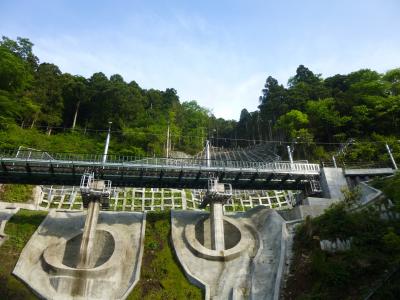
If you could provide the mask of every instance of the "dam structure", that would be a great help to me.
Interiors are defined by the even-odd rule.
[[[23,250],[13,273],[22,280],[37,294],[46,299],[125,299],[139,280],[143,252],[147,211],[171,210],[171,242],[177,259],[189,281],[203,289],[206,299],[278,299],[293,234],[293,225],[309,216],[318,216],[333,203],[343,200],[343,190],[358,185],[373,177],[395,174],[394,168],[350,168],[330,167],[305,161],[283,161],[271,151],[267,145],[255,145],[247,149],[226,150],[213,147],[208,143],[203,151],[192,157],[138,158],[121,156],[101,155],[60,154],[28,149],[0,153],[0,182],[39,184],[34,209],[49,210],[49,213]],[[371,203],[378,198],[379,193],[364,186],[363,202]]]

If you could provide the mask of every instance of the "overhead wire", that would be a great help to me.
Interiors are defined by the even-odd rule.
[[[254,139],[237,138],[223,137],[217,137],[213,136],[209,139],[219,141],[228,142],[226,141],[238,143],[236,142],[259,143],[266,143],[286,145],[299,144],[329,145],[336,145],[341,146],[347,142],[326,142],[316,141],[310,142],[306,141],[280,140]],[[43,129],[47,130],[50,129],[54,132],[70,132],[97,133],[107,133],[109,129],[78,128],[80,127],[75,128],[56,126],[45,126],[39,125],[32,128],[29,126],[21,128],[24,129]],[[166,137],[166,133],[161,133],[149,132],[141,129],[133,128],[127,128],[127,130],[116,130],[111,129],[111,134],[119,134],[123,135],[130,134],[141,134],[145,135],[162,137]],[[207,135],[200,136],[202,135],[177,134],[171,133],[170,136],[171,138],[175,137],[179,140],[186,138],[191,139],[203,139]],[[363,141],[357,140],[352,144],[386,144],[388,141]],[[7,123],[0,123],[0,125],[12,125]],[[19,127],[18,125],[12,124]],[[400,142],[400,140],[396,141]]]

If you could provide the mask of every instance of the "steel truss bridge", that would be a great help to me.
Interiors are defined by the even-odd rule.
[[[81,177],[86,171],[93,171],[98,178],[112,181],[113,186],[189,188],[206,188],[210,176],[218,177],[220,182],[230,183],[234,189],[256,189],[295,190],[304,189],[317,183],[320,175],[320,165],[301,161],[290,162],[271,160],[257,161],[261,156],[246,154],[246,158],[254,157],[254,160],[235,160],[230,157],[213,156],[206,159],[202,157],[186,158],[141,158],[113,155],[107,155],[106,159],[101,155],[62,153],[49,153],[32,149],[20,149],[16,151],[6,151],[0,152],[0,183],[14,183],[50,185],[79,185]]]

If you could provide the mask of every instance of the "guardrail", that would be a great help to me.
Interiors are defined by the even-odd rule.
[[[16,151],[0,152],[0,161],[3,163],[18,163],[53,164],[73,165],[104,166],[130,167],[149,168],[160,168],[167,167],[192,169],[215,170],[214,169],[231,171],[250,170],[254,172],[272,172],[301,173],[315,175],[319,174],[320,168],[318,164],[312,164],[305,161],[296,161],[292,163],[284,161],[276,162],[260,162],[246,161],[224,160],[210,160],[194,158],[166,158],[152,157],[148,158],[130,156],[112,155],[108,155],[106,163],[103,163],[103,156],[98,154],[53,153],[44,155],[21,155],[21,150],[17,153]]]

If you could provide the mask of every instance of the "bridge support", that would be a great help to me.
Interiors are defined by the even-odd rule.
[[[327,167],[321,169],[321,177],[320,181],[324,198],[339,199],[343,198],[342,189],[349,188],[342,168],[325,168]]]
[[[88,207],[80,248],[78,268],[82,268],[83,269],[88,268],[90,263],[96,236],[96,230],[101,203],[108,203],[108,198],[110,197],[111,185],[111,181],[95,180],[93,173],[89,174],[89,173],[82,176],[80,188],[84,205]]]
[[[222,184],[218,182],[218,178],[210,178],[208,185],[208,190],[205,197],[204,197],[203,201],[199,207],[204,208],[210,203],[210,223],[211,245],[211,249],[219,251],[225,250],[224,222],[223,205],[231,198],[232,194],[232,190],[231,185],[227,184]]]

